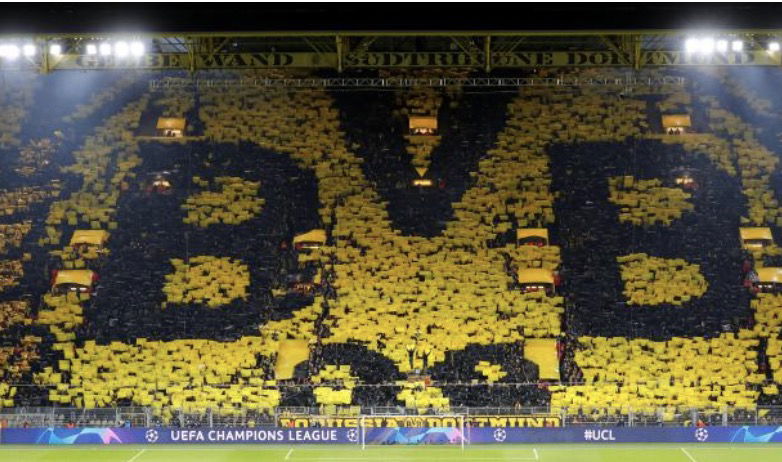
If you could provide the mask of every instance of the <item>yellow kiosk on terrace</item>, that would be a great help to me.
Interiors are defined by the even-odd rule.
[[[739,230],[742,246],[745,250],[758,250],[774,244],[773,236],[770,227],[740,227]]]
[[[413,136],[436,136],[438,133],[438,122],[436,116],[414,115],[409,116],[409,134]]]
[[[548,295],[553,295],[555,290],[555,282],[553,274],[550,270],[538,268],[524,268],[517,271],[517,279],[520,289],[523,293],[527,293],[543,291]]]
[[[293,245],[296,250],[313,250],[322,247],[326,242],[326,231],[323,229],[315,229],[308,232],[294,236]]]
[[[782,267],[763,267],[757,269],[757,281],[754,285],[758,292],[771,293],[781,292],[782,286]]]
[[[549,233],[547,228],[525,228],[523,229],[518,229],[516,233],[516,238],[517,246],[529,245],[541,247],[549,245]]]
[[[180,138],[184,136],[186,125],[186,121],[184,118],[164,117],[160,117],[157,122],[156,129],[158,136]]]
[[[75,230],[70,241],[70,246],[79,246],[83,245],[86,246],[103,247],[109,238],[109,233],[104,230]]]
[[[52,285],[52,293],[61,295],[69,292],[86,293],[93,293],[93,286],[97,279],[97,274],[90,270],[83,270],[61,270],[57,271]]]
[[[437,117],[430,115],[410,115],[408,121],[408,133],[405,137],[409,144],[407,151],[414,150],[414,146],[419,146],[423,145],[433,149],[440,142],[441,138],[439,135]]]
[[[662,125],[665,134],[672,135],[679,135],[691,132],[691,119],[689,114],[668,114],[666,115],[662,115]]]
[[[96,259],[109,252],[105,249],[105,245],[109,237],[109,233],[104,230],[75,230],[70,241],[70,247],[79,253],[83,259]]]

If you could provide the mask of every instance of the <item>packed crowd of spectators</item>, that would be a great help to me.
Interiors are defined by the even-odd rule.
[[[606,346],[632,359],[668,353],[682,343],[720,365],[724,362],[761,360],[734,373],[738,393],[719,389],[711,402],[743,405],[758,398],[764,379],[777,380],[778,346],[779,323],[773,314],[757,317],[768,330],[753,330],[753,309],[771,314],[779,307],[775,298],[751,306],[749,292],[742,287],[748,257],[736,236],[741,223],[780,225],[768,201],[777,177],[769,137],[730,137],[745,111],[760,110],[762,120],[773,118],[774,104],[735,105],[747,92],[719,99],[702,88],[689,89],[699,97],[675,102],[693,115],[696,129],[720,134],[708,139],[654,133],[647,121],[660,118],[660,98],[622,98],[588,89],[525,89],[518,93],[427,91],[409,98],[385,92],[261,92],[251,89],[205,89],[200,93],[147,94],[138,76],[128,76],[86,98],[87,103],[49,115],[52,143],[39,128],[27,135],[14,128],[8,146],[22,147],[26,174],[0,166],[13,188],[0,191],[0,332],[3,336],[3,383],[18,379],[35,385],[23,391],[0,389],[4,404],[118,405],[177,405],[190,408],[185,426],[201,423],[198,404],[229,409],[221,418],[238,418],[241,406],[319,406],[347,396],[350,406],[387,406],[423,402],[437,406],[604,406],[614,398],[639,399],[651,369],[612,370]],[[425,157],[426,173],[417,172],[405,138],[407,106],[436,107],[440,140]],[[539,366],[524,357],[524,340],[531,338],[557,339],[564,381],[585,382],[572,390],[540,380]],[[67,265],[99,273],[93,292],[87,296],[38,299],[47,291],[51,274]],[[138,119],[185,115],[197,140],[136,141]],[[289,380],[275,380],[274,367],[281,340],[307,339],[311,354]],[[517,271],[528,267],[555,271],[556,294],[521,294],[512,290]],[[65,249],[74,230],[105,229],[110,233],[106,253],[92,260]],[[162,398],[149,389],[134,390],[134,366],[169,385],[172,376],[185,382]],[[654,363],[653,373],[669,376],[674,391],[705,389],[678,372],[676,354],[668,362]],[[305,257],[291,245],[292,236],[315,229],[326,229],[328,243]],[[548,227],[552,246],[517,250],[516,229]],[[220,344],[243,360],[204,368],[204,381],[192,367],[200,358],[213,357]],[[108,382],[101,390],[78,385],[93,372]],[[687,404],[663,394],[644,404],[675,407]],[[165,356],[165,367],[149,368],[155,355]],[[102,363],[112,354],[125,359],[125,364]],[[614,388],[600,388],[609,371]],[[769,386],[762,391],[771,403],[776,393]],[[431,180],[429,187],[413,183],[419,176]],[[742,350],[734,356],[717,350],[722,347]],[[683,286],[672,295],[661,284]],[[713,374],[728,381],[726,366]],[[315,280],[307,291],[290,289]],[[589,420],[589,412],[577,409],[572,413]],[[261,395],[240,391],[254,385]],[[177,419],[170,411],[155,418]],[[683,415],[668,408],[666,416]]]
[[[0,292],[1,317],[0,328],[0,346],[2,353],[0,397],[3,407],[48,404],[47,391],[35,385],[33,375],[46,365],[55,363],[62,355],[51,347],[56,340],[47,327],[37,323],[40,297],[49,289],[50,279],[48,250],[40,245],[46,236],[44,220],[51,202],[73,191],[79,180],[59,170],[72,161],[72,153],[82,142],[82,137],[92,130],[100,119],[119,109],[118,103],[105,103],[93,110],[93,117],[82,124],[72,124],[61,120],[92,92],[112,89],[113,72],[80,80],[69,73],[43,78],[20,73],[7,76],[0,97],[1,115],[0,128],[0,204],[0,258],[3,268],[3,288]],[[129,92],[124,97],[134,98],[139,95]]]
[[[570,301],[568,312],[569,330],[576,335],[593,335],[664,338],[675,336],[711,336],[736,327],[736,319],[748,316],[748,293],[737,289],[742,277],[741,264],[743,260],[737,230],[743,206],[737,180],[717,170],[705,159],[691,157],[677,148],[654,141],[634,141],[629,144],[585,144],[552,148],[555,189],[561,193],[556,204],[557,233],[563,249],[563,292]],[[684,212],[680,219],[654,225],[640,226],[617,222],[618,206],[609,202],[608,177],[632,175],[638,178],[664,178],[670,186],[675,180],[674,169],[684,165],[698,172],[699,187],[688,201],[695,206],[693,210]],[[670,303],[657,305],[653,308],[629,307],[617,257],[641,253],[665,259],[681,258],[690,264],[697,264],[709,287],[702,296],[693,298],[683,311]]]

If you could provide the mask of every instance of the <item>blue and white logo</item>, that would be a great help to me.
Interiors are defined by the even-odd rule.
[[[347,437],[349,441],[353,442],[357,442],[358,440],[358,430],[356,429],[352,429],[347,432]]]
[[[708,430],[705,428],[698,428],[695,432],[695,439],[700,442],[704,442],[708,439],[709,435]]]
[[[613,435],[613,429],[585,429],[583,435],[585,441],[616,441],[616,437]]]
[[[154,429],[150,429],[146,431],[145,436],[146,441],[150,443],[156,443],[159,437],[158,432]]]
[[[506,439],[507,435],[505,430],[501,428],[494,429],[493,436],[496,442],[502,442]]]

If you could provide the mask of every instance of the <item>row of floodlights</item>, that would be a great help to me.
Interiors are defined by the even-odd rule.
[[[14,60],[20,57],[22,54],[27,57],[31,57],[35,55],[37,51],[35,45],[31,44],[26,44],[21,47],[13,44],[0,44],[0,58],[4,58],[10,60]]]
[[[744,47],[743,41],[739,40],[734,40],[730,41],[723,39],[715,39],[710,37],[700,38],[692,37],[685,40],[685,50],[689,53],[697,53],[708,54],[716,52],[724,53],[728,51],[739,52],[743,51]],[[780,42],[773,41],[768,43],[767,50],[770,54],[780,51]]]
[[[113,54],[117,57],[121,58],[129,56],[138,57],[142,56],[145,52],[144,44],[138,41],[130,42],[118,41],[113,44],[106,42],[98,44],[90,43],[85,46],[86,55],[94,55],[109,56]],[[716,40],[710,37],[702,38],[693,37],[685,40],[685,50],[689,53],[698,53],[709,54],[715,52],[727,52],[729,48],[734,52],[742,52],[745,44],[740,40],[734,40],[730,42],[724,39]],[[20,47],[14,44],[0,44],[0,58],[15,60],[21,56],[34,57],[38,48],[33,44],[25,44]],[[58,56],[63,52],[60,44],[50,44],[48,48],[51,55]],[[769,42],[767,52],[772,53],[780,51],[780,42]]]
[[[124,58],[129,56],[140,57],[145,54],[145,48],[143,43],[138,41],[129,42],[123,41],[118,41],[114,43],[104,42],[98,44],[94,43],[86,44],[85,51],[87,55],[95,55],[108,56],[113,55],[119,58]],[[31,57],[35,56],[38,50],[34,44],[25,44],[21,46],[14,44],[0,44],[0,57],[9,60],[17,60],[20,56]],[[62,46],[59,44],[50,44],[48,47],[49,54],[53,56],[58,56],[62,54]]]
[[[113,44],[105,42],[98,44],[91,43],[86,45],[85,51],[87,55],[94,55],[99,54],[102,56],[109,56],[113,54],[117,57],[122,58],[129,56],[138,57],[142,56],[145,52],[144,44],[138,41],[130,42],[118,41]]]

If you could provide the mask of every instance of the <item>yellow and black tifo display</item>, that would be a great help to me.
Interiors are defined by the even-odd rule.
[[[692,407],[707,421],[782,402],[777,390],[782,380],[782,264],[780,260],[779,147],[766,124],[782,114],[782,96],[763,90],[782,84],[782,70],[773,68],[754,86],[747,85],[746,71],[681,70],[687,84],[643,86],[617,96],[598,85],[521,87],[511,93],[472,91],[457,84],[381,92],[224,85],[150,87],[151,73],[131,73],[117,80],[97,79],[87,98],[51,97],[51,90],[69,85],[61,74],[9,78],[0,89],[0,153],[11,167],[0,172],[0,334],[0,403],[3,407],[56,406],[84,408],[143,406],[163,425],[179,419],[225,418],[241,424],[311,425],[313,410],[348,427],[369,406],[395,406],[420,416],[452,413],[464,407],[537,408],[508,426],[555,426],[574,418],[584,422],[625,422],[630,414],[658,423],[692,423]],[[623,69],[540,69],[537,77],[598,81],[624,78]],[[221,72],[219,77],[254,82],[305,75],[298,71]],[[141,135],[161,117],[181,121],[183,137]],[[464,78],[464,71],[407,71],[383,77]],[[671,75],[662,70],[642,70],[639,75],[656,81]],[[308,415],[283,414],[281,405],[309,408]],[[38,126],[60,134],[42,142]],[[686,130],[673,130],[671,115],[686,123]],[[505,411],[495,418],[519,419]]]
[[[167,282],[163,288],[167,301],[174,304],[185,303],[201,303],[211,307],[216,307],[227,303],[237,298],[247,298],[246,288],[249,284],[249,271],[247,266],[227,258],[222,258],[207,256],[198,256],[190,259],[187,263],[179,259],[172,259],[171,263],[176,270],[166,277]]]
[[[265,200],[257,197],[259,184],[232,177],[217,177],[214,183],[220,187],[220,192],[213,192],[209,191],[198,193],[187,199],[182,208],[188,212],[187,216],[183,221],[189,224],[196,224],[201,227],[206,227],[211,224],[222,223],[230,225],[242,223],[260,212]],[[205,188],[210,185],[209,181],[194,177],[192,183]]]

